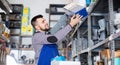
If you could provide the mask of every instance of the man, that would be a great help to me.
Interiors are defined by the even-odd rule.
[[[31,23],[34,29],[35,29],[35,33],[32,38],[32,45],[35,51],[35,59],[38,63],[36,64],[41,65],[50,65],[51,59],[58,55],[59,55],[56,43],[62,39],[71,31],[72,27],[73,27],[80,22],[81,18],[80,15],[76,14],[78,15],[73,15],[70,20],[70,23],[60,30],[53,35],[49,34],[46,33],[46,30],[47,32],[50,28],[48,25],[47,21],[44,19],[42,15],[38,15],[32,18]]]

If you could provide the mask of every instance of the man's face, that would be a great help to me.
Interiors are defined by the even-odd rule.
[[[37,21],[37,29],[44,31],[45,31],[49,30],[50,26],[49,28],[47,21],[43,18],[39,18],[35,21]]]

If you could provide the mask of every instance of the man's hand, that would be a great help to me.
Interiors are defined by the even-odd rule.
[[[73,27],[81,21],[82,16],[81,16],[78,14],[74,15],[71,17],[70,23],[71,27]]]

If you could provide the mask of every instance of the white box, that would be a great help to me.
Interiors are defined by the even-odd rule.
[[[51,65],[80,65],[80,62],[78,61],[53,61],[52,60]]]
[[[78,14],[84,17],[85,17],[89,14],[88,13],[85,7],[86,6],[79,5],[81,4],[77,2],[73,2],[63,7],[65,10],[67,15],[71,15],[70,16],[74,14]]]

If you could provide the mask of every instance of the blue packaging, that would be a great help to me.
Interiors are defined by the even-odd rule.
[[[51,60],[53,61],[65,61],[67,59],[63,56],[56,56],[56,57]]]
[[[81,5],[79,4],[81,3],[72,2],[74,3],[71,3],[65,6],[64,8],[66,12],[65,13],[70,16],[74,14],[78,14],[84,17],[85,17],[89,14],[88,13],[85,7],[86,6]]]
[[[78,14],[84,17],[86,17],[88,14],[86,10],[86,8],[84,8],[75,13],[76,14]]]

